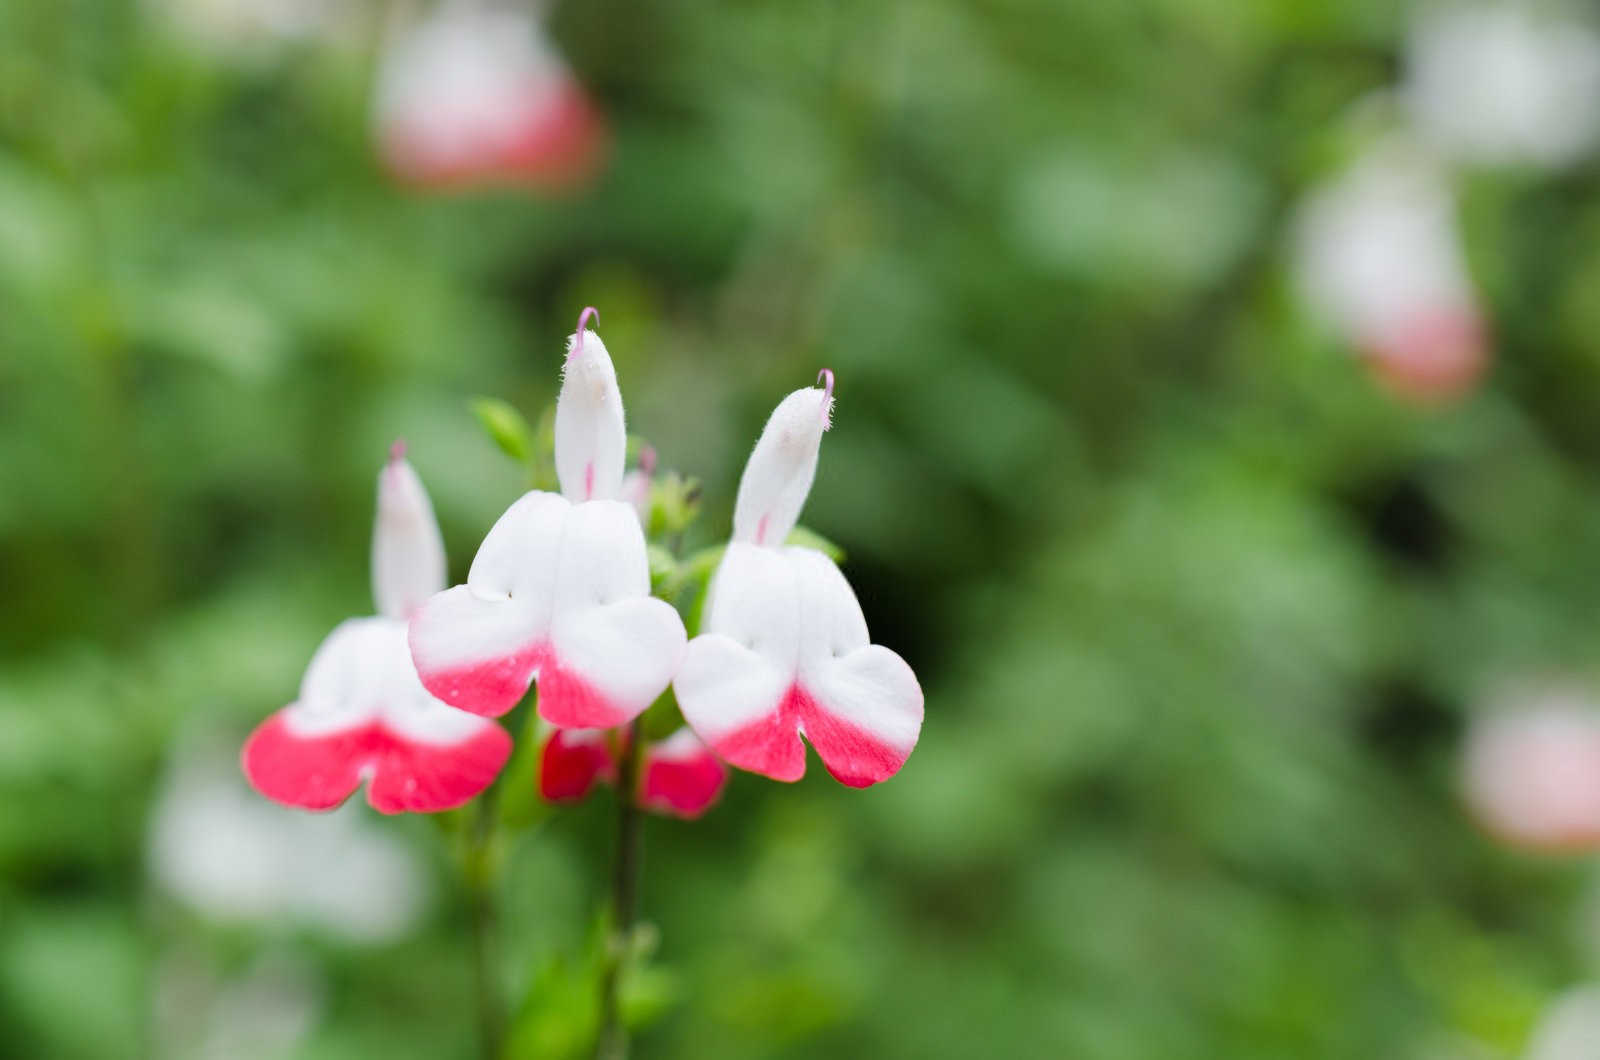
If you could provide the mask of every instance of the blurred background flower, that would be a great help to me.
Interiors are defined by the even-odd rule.
[[[1377,0],[781,3],[641,4],[604,0],[500,8],[559,59],[610,130],[608,160],[554,202],[521,182],[440,196],[395,180],[372,131],[391,43],[450,10],[353,1],[317,9],[263,46],[203,48],[154,0],[0,3],[0,801],[0,1055],[71,1060],[229,1048],[239,1055],[448,1060],[473,1055],[468,917],[431,819],[314,818],[333,850],[404,850],[412,869],[362,869],[436,894],[357,943],[277,897],[297,855],[270,856],[282,811],[228,787],[222,760],[172,809],[190,724],[231,746],[288,698],[321,636],[366,600],[373,456],[404,433],[433,496],[457,582],[485,531],[524,484],[474,422],[475,396],[503,396],[534,420],[554,396],[564,337],[582,305],[601,306],[634,432],[704,487],[697,546],[727,534],[739,468],[775,399],[834,368],[838,411],[804,521],[840,544],[874,639],[906,657],[928,693],[923,737],[900,775],[866,792],[844,790],[815,767],[793,787],[739,775],[701,821],[648,820],[643,894],[676,988],[661,990],[640,1057],[970,1056],[1520,1058],[1555,1000],[1595,977],[1591,857],[1534,858],[1485,834],[1460,796],[1466,736],[1508,678],[1556,672],[1584,699],[1600,694],[1600,186],[1584,30],[1543,7],[1423,8]],[[1358,181],[1391,133],[1426,163],[1413,215],[1371,237],[1383,269],[1421,242],[1439,274],[1385,273],[1382,298],[1423,287],[1476,319],[1495,353],[1444,401],[1403,402],[1368,376],[1364,334],[1305,296],[1301,211]],[[518,991],[583,942],[610,850],[606,791],[508,851],[502,975]],[[168,835],[208,835],[252,872],[240,894],[197,909],[169,879]],[[1426,59],[1435,25],[1458,17],[1494,59]],[[1458,354],[1471,328],[1432,329]]]

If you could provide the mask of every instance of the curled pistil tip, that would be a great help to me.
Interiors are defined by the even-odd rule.
[[[397,438],[391,445],[389,449],[389,458],[390,462],[397,462],[404,459],[407,451],[407,444],[404,438]]]
[[[568,359],[581,352],[584,336],[591,316],[596,323],[600,322],[598,311],[594,306],[587,306],[581,312],[577,324],[573,343],[568,355]]]

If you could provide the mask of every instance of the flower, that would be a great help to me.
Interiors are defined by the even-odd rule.
[[[814,549],[783,545],[801,510],[814,478],[822,433],[830,427],[833,377],[826,370],[827,389],[807,388],[791,393],[774,410],[745,468],[737,496],[733,538],[711,583],[701,635],[693,639],[673,685],[685,720],[712,749],[730,764],[780,780],[796,781],[806,770],[803,737],[813,745],[830,774],[846,785],[860,788],[886,779],[898,771],[916,744],[923,716],[923,693],[910,667],[891,650],[870,643],[864,615],[846,579],[830,559]]]
[[[154,881],[183,905],[214,921],[291,923],[354,942],[387,943],[406,936],[425,912],[430,896],[426,870],[403,842],[376,827],[351,804],[324,815],[296,814],[253,797],[231,766],[230,754],[205,742],[186,741],[173,760],[151,810],[147,861]],[[326,871],[335,862],[339,872]]]
[[[1301,211],[1296,265],[1305,299],[1369,360],[1377,377],[1401,396],[1425,400],[1451,398],[1470,388],[1484,372],[1489,356],[1487,330],[1466,268],[1457,230],[1454,198],[1445,176],[1427,156],[1407,143],[1394,141],[1381,144],[1329,185],[1315,192]]]
[[[666,739],[645,744],[634,797],[638,805],[653,812],[688,819],[698,818],[717,802],[728,777],[726,768],[689,729],[682,727]],[[552,802],[579,802],[599,783],[616,783],[617,769],[612,733],[595,729],[559,729],[542,726],[540,754],[539,788],[542,798]],[[626,729],[614,738],[628,739]]]
[[[1525,1060],[1588,1060],[1600,1054],[1600,984],[1590,983],[1569,989],[1548,1006],[1540,1016],[1524,1053]]]
[[[651,597],[645,540],[635,508],[620,500],[625,452],[624,416],[613,365],[599,336],[585,326],[592,309],[585,310],[571,339],[555,419],[555,461],[561,494],[532,490],[516,501],[488,532],[465,583],[432,597],[411,619],[410,646],[423,686],[447,703],[478,715],[497,716],[513,708],[537,677],[539,716],[563,728],[614,728],[637,716],[666,689],[684,654],[686,637],[681,618],[667,602]]]
[[[407,649],[406,618],[417,602],[445,582],[443,546],[427,495],[398,442],[379,478],[379,498],[373,552],[373,578],[379,616],[349,619],[334,629],[317,650],[305,674],[297,701],[268,718],[248,739],[241,754],[244,772],[256,790],[276,802],[312,810],[326,810],[343,802],[365,779],[369,803],[383,813],[439,811],[459,806],[480,793],[500,771],[510,753],[511,739],[499,725],[450,708],[428,694],[419,680]]]
[[[1466,744],[1463,773],[1464,796],[1470,810],[1488,832],[1515,846],[1558,852],[1600,848],[1600,710],[1581,693],[1556,690],[1519,697],[1517,704],[1493,708],[1473,723]]]
[[[583,183],[597,171],[605,154],[606,131],[599,112],[551,46],[538,23],[525,12],[454,5],[398,34],[385,49],[379,70],[375,109],[376,136],[384,162],[404,182],[436,188],[489,184],[520,184],[551,191]]]
[[[1591,154],[1600,138],[1600,121],[1592,102],[1600,90],[1600,37],[1592,22],[1554,5],[1474,3],[1462,5],[1423,5],[1413,25],[1406,46],[1404,100],[1423,137],[1453,160],[1491,164],[1527,164],[1548,168],[1568,166]]]

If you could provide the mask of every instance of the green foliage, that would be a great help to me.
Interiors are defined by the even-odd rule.
[[[521,464],[528,464],[533,457],[534,443],[531,430],[521,414],[506,402],[492,398],[478,398],[473,403],[473,410],[485,432],[506,455]]]
[[[233,744],[294,692],[317,641],[342,617],[367,611],[373,475],[398,435],[434,496],[458,581],[486,529],[523,488],[554,484],[547,409],[576,312],[600,305],[632,426],[660,455],[650,514],[653,580],[696,627],[750,446],[777,398],[832,367],[839,403],[804,520],[842,546],[875,639],[907,655],[927,692],[926,730],[901,776],[868,792],[842,790],[815,763],[796,786],[739,777],[702,822],[649,821],[641,904],[660,931],[660,960],[629,975],[630,1012],[655,1020],[637,1055],[705,1060],[823,1056],[1178,1058],[1515,1057],[1548,999],[1600,963],[1575,926],[1588,906],[1589,866],[1519,857],[1492,845],[1463,819],[1454,772],[1464,720],[1489,689],[1529,673],[1595,681],[1600,570],[1600,173],[1472,172],[1461,186],[1468,250],[1495,321],[1497,364],[1482,392],[1436,410],[1396,405],[1298,311],[1284,261],[1295,199],[1348,152],[1348,115],[1395,79],[1405,9],[1376,1],[643,4],[600,0],[553,5],[553,37],[611,119],[615,151],[598,184],[556,201],[505,191],[434,196],[396,190],[374,165],[367,115],[380,21],[367,5],[333,39],[209,51],[171,31],[157,2],[0,3],[0,831],[0,1057],[188,1056],[154,1012],[188,983],[180,1030],[196,1032],[258,957],[305,969],[320,1002],[297,1055],[326,1060],[475,1054],[469,919],[450,858],[471,821],[375,823],[431,855],[438,899],[410,941],[365,950],[271,923],[217,926],[176,915],[152,877],[148,809],[177,746],[197,729]],[[605,800],[546,817],[519,753],[499,804],[522,837],[502,851],[505,940],[496,968],[520,1009],[512,1056],[580,1055],[593,1034],[593,921],[612,839]],[[676,720],[665,697],[644,723],[655,734]]]

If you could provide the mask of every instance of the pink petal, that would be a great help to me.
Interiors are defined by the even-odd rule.
[[[647,748],[640,777],[638,799],[641,807],[654,812],[692,819],[701,816],[719,800],[728,776],[727,769],[689,729],[681,729],[672,736]]]
[[[386,163],[403,181],[438,189],[510,183],[557,191],[591,177],[603,160],[607,139],[603,119],[549,43],[538,22],[525,12],[480,10],[455,5],[394,35],[386,44],[379,69],[375,121],[378,142]]]
[[[837,567],[821,553],[802,548],[772,549],[737,543],[730,546],[714,582],[703,634],[692,642],[673,685],[686,722],[721,756],[735,766],[787,781],[800,778],[805,769],[802,735],[814,746],[831,774],[847,785],[860,787],[881,781],[896,773],[917,742],[923,715],[923,694],[909,666],[889,649],[871,645],[858,602]]]
[[[848,786],[863,787],[885,780],[897,773],[915,746],[923,718],[923,694],[909,666],[898,655],[881,646],[869,645],[845,656],[809,675],[810,694],[797,688],[799,717],[806,736],[832,776]]]
[[[651,597],[638,597],[581,611],[557,626],[554,641],[555,652],[540,678],[539,712],[545,720],[562,727],[609,728],[624,724],[648,708],[672,680],[686,649],[686,636],[681,619],[672,605]]]
[[[704,634],[690,642],[684,661],[673,683],[680,709],[691,728],[725,760],[740,768],[783,781],[798,780],[804,773],[805,759],[796,721],[783,708],[793,677],[760,654],[724,634]]]
[[[562,727],[607,728],[622,724],[644,710],[667,687],[684,649],[685,633],[675,609],[649,596],[649,574],[642,531],[632,507],[611,499],[572,504],[559,495],[533,491],[517,502],[492,528],[475,560],[468,583],[433,597],[411,620],[410,649],[424,687],[444,702],[479,715],[497,716],[513,708],[537,676],[541,716]]]
[[[1483,320],[1469,307],[1446,307],[1435,309],[1421,305],[1366,344],[1374,373],[1398,396],[1425,403],[1452,399],[1473,388],[1487,369],[1491,353]]]
[[[1500,711],[1476,719],[1466,742],[1463,780],[1466,802],[1481,825],[1503,841],[1527,848],[1555,852],[1592,850],[1600,846],[1600,714],[1579,697],[1551,695],[1527,709]]]
[[[451,706],[484,717],[498,717],[510,711],[520,701],[549,653],[542,640],[534,640],[497,654],[492,651],[506,631],[507,620],[517,620],[504,603],[479,600],[468,586],[458,586],[435,596],[414,615],[409,626],[409,646],[421,685],[432,695]],[[467,647],[475,642],[483,644],[482,651]]]
[[[509,507],[486,536],[473,563],[467,583],[434,596],[412,616],[409,634],[410,651],[422,683],[434,696],[457,708],[492,718],[507,712],[521,699],[547,652],[548,624],[572,505],[559,495],[532,490]]]
[[[408,738],[381,722],[370,722],[348,730],[300,736],[282,710],[263,723],[248,739],[242,754],[243,771],[257,791],[278,803],[311,810],[327,810],[343,802],[364,779],[370,778],[368,801],[382,813],[433,812],[458,807],[482,792],[498,774],[511,752],[511,739],[499,725],[486,724],[464,740],[451,744],[436,744]]]
[[[540,794],[544,799],[554,802],[581,801],[601,781],[612,783],[615,778],[615,764],[604,732],[599,730],[558,729],[551,732],[541,751],[539,779]]]

